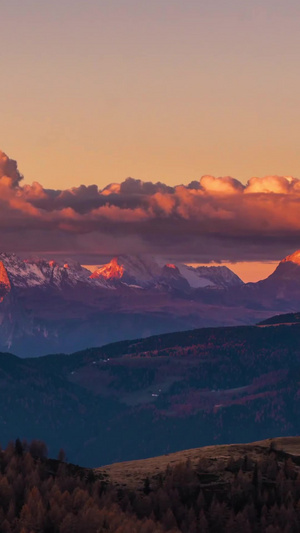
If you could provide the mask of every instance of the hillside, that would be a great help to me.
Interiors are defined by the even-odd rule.
[[[47,459],[47,446],[41,441],[26,442],[18,439],[0,451],[0,529],[5,533],[29,533],[33,532],[54,533],[165,533],[298,533],[300,526],[299,504],[300,500],[300,437],[275,439],[243,445],[217,446],[192,450],[144,461],[134,461],[93,470],[85,469],[62,461],[63,453],[61,449],[59,460]]]
[[[209,475],[218,477],[217,481],[223,483],[232,481],[232,473],[227,468],[229,461],[238,463],[244,461],[245,455],[252,463],[259,463],[272,451],[280,461],[291,458],[296,466],[294,468],[298,471],[300,464],[300,437],[296,437],[287,437],[268,439],[251,443],[223,445],[217,445],[191,449],[142,460],[123,462],[109,465],[94,469],[96,475],[104,478],[110,483],[118,487],[127,488],[133,490],[139,490],[143,489],[145,483],[145,479],[148,478],[150,483],[155,483],[158,477],[165,474],[166,470],[175,468],[175,467],[188,461],[193,469],[197,469],[199,463],[205,464],[205,469],[207,473],[207,488],[212,488],[216,482],[216,479],[209,480]]]
[[[46,441],[53,457],[63,445],[70,461],[87,466],[94,466],[127,460],[144,458],[200,446],[254,441],[274,436],[300,435],[300,423],[298,414],[300,407],[300,324],[290,326],[264,327],[208,328],[116,343],[71,354],[60,354],[37,358],[23,359],[7,354],[0,355],[0,428],[2,445],[21,435],[27,439],[38,438]]]

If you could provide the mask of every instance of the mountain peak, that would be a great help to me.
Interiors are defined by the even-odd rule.
[[[168,276],[182,276],[179,269],[176,265],[172,264],[165,264],[162,269],[162,273],[163,275],[168,274]]]
[[[91,279],[105,280],[113,285],[121,281],[123,285],[133,286],[145,288],[159,288],[160,291],[168,285],[170,289],[182,289],[185,291],[190,289],[210,287],[219,288],[242,285],[243,283],[233,272],[226,267],[222,266],[218,267],[200,267],[194,268],[181,263],[168,262],[161,258],[156,257],[132,255],[120,255],[112,259],[108,263],[97,268],[90,276]]]
[[[280,262],[273,273],[268,277],[266,281],[271,284],[275,279],[276,283],[276,289],[278,292],[279,283],[289,284],[292,289],[292,297],[295,297],[296,286],[300,289],[300,277],[299,273],[300,261],[300,250],[296,250],[293,254],[287,256],[283,259]],[[282,286],[280,291],[280,295],[282,299]],[[264,280],[261,281],[264,282]]]
[[[37,257],[34,258],[22,259],[14,254],[0,252],[0,286],[2,294],[4,287],[10,286],[14,288],[21,288],[25,289],[43,287],[43,288],[50,287],[62,288],[67,285],[74,286],[78,284],[87,283],[91,286],[94,284],[89,278],[89,271],[75,262],[65,262],[59,263],[54,260],[48,260]]]
[[[119,265],[118,258],[114,257],[110,262],[104,265],[93,272],[90,277],[91,279],[98,278],[104,278],[107,280],[116,279],[120,279],[123,277],[124,271],[124,267],[121,263],[121,261]]]
[[[4,295],[11,291],[11,284],[9,279],[8,274],[3,262],[1,260],[0,262],[0,283],[1,293],[4,292],[5,294],[0,296],[0,302],[2,302],[4,298]]]
[[[295,264],[300,265],[300,250],[297,250],[292,254],[285,257],[281,262],[282,263],[290,262],[295,263]]]

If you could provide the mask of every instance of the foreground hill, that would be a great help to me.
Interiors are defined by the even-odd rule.
[[[228,469],[228,462],[242,465],[246,456],[250,463],[259,463],[272,453],[281,461],[291,458],[295,466],[295,470],[300,473],[300,436],[295,437],[283,437],[242,444],[218,445],[190,449],[147,459],[117,463],[94,469],[96,475],[104,478],[114,486],[137,490],[143,489],[145,485],[145,479],[149,479],[149,486],[154,485],[159,477],[165,474],[166,470],[173,469],[184,463],[189,462],[191,468],[196,470],[200,462],[205,467],[207,480],[202,479],[202,484],[208,491],[217,488],[216,483],[224,483],[232,481],[232,474],[236,473],[237,468]]]
[[[45,443],[34,441],[29,445],[19,440],[9,444],[5,450],[0,452],[0,529],[6,533],[29,533],[33,532],[54,533],[165,533],[297,533],[300,528],[300,458],[299,454],[300,442],[299,438],[277,439],[241,445],[219,446],[192,450],[144,461],[137,461],[92,471],[59,461],[47,459]]]
[[[21,435],[27,439],[38,438],[46,441],[53,457],[63,445],[70,461],[87,466],[93,466],[126,460],[144,458],[199,446],[259,440],[272,436],[300,435],[300,323],[289,326],[267,327],[250,326],[230,328],[209,328],[116,343],[99,348],[94,348],[69,355],[61,354],[24,360],[6,353],[0,356],[0,431],[2,444]]]

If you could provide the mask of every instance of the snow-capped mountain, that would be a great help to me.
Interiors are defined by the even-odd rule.
[[[240,286],[244,284],[242,280],[231,270],[225,266],[200,266],[198,267],[188,267],[197,277],[200,282],[202,283],[207,280],[208,286],[212,288],[222,288],[235,287]]]
[[[26,259],[22,259],[14,254],[0,253],[0,283],[5,279],[7,284],[16,288],[24,288],[45,287],[52,286],[58,288],[65,286],[74,286],[81,283],[92,285],[90,278],[90,272],[78,263],[72,262],[62,262],[61,264],[53,260],[49,261],[40,258]],[[103,287],[108,287],[104,280],[99,280],[95,283]]]
[[[229,287],[240,286],[244,284],[242,280],[232,271],[227,266],[203,266],[193,267],[182,264],[178,266],[180,272],[187,280],[191,288],[225,288]]]
[[[0,351],[10,350],[20,355],[32,356],[65,351],[70,352],[115,341],[195,328],[199,327],[254,324],[276,314],[300,311],[300,251],[281,261],[273,274],[261,282],[245,284],[227,267],[193,266],[166,261],[161,258],[123,255],[116,257],[93,272],[71,261],[62,262],[48,261],[38,258],[23,260],[12,254],[0,253]]]
[[[48,261],[40,258],[21,259],[16,254],[0,253],[0,302],[12,289],[15,291],[35,289],[64,291],[68,289],[68,293],[73,290],[78,294],[79,289],[96,290],[125,288],[130,289],[137,288],[158,291],[168,291],[173,290],[186,292],[198,288],[224,288],[242,284],[242,282],[235,274],[225,267],[201,267],[195,268],[181,264],[171,264],[159,258],[123,255],[114,258],[108,263],[98,268],[92,273],[86,268],[75,262],[59,262],[52,260]]]
[[[146,287],[157,281],[161,275],[162,269],[153,258],[137,256],[121,255],[120,256],[112,258],[112,260],[108,263],[95,270],[91,275],[91,279],[106,280],[112,282],[120,281],[125,284],[130,285],[135,285],[141,287]]]
[[[117,285],[121,283],[126,285],[147,288],[153,287],[160,288],[168,286],[169,289],[188,290],[200,288],[223,288],[243,285],[242,280],[228,268],[224,266],[193,267],[178,263],[169,263],[159,258],[122,255],[114,258],[108,263],[95,270],[91,275],[91,279],[101,279]]]
[[[113,259],[92,273],[81,265],[70,261],[60,262],[38,258],[22,259],[14,254],[0,253],[0,351],[11,350],[20,355],[39,355],[45,353],[63,351],[73,351],[95,345],[101,345],[110,341],[165,332],[218,323],[218,319],[203,316],[202,309],[206,304],[203,300],[201,290],[208,292],[206,299],[211,300],[210,294],[224,291],[216,291],[211,289],[226,287],[223,267],[199,269],[179,264],[172,264],[157,258],[124,255]],[[235,275],[226,273],[229,280],[235,279]],[[236,278],[237,285],[243,282]]]

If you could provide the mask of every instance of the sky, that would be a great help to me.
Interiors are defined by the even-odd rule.
[[[244,182],[253,176],[278,175],[300,176],[298,141],[300,133],[300,108],[298,104],[300,85],[299,57],[300,49],[300,4],[295,0],[128,0],[53,0],[47,3],[36,0],[1,0],[0,58],[1,62],[1,127],[0,148],[18,162],[28,182],[39,181],[46,187],[68,187],[94,183],[102,187],[110,182],[121,181],[128,177],[163,182],[173,185],[200,178],[204,173],[219,176],[229,175]]]
[[[101,191],[111,183],[125,183],[127,177],[172,187],[184,185],[183,189],[176,189],[176,210],[180,203],[183,210],[175,214],[183,219],[176,244],[172,240],[173,219],[165,217],[162,235],[159,235],[160,222],[154,227],[143,218],[144,234],[133,231],[144,215],[127,206],[125,226],[132,229],[124,233],[124,202],[118,219],[115,203],[99,229],[95,221],[99,213],[83,217],[84,207],[80,206],[82,220],[75,222],[74,208],[60,204],[52,218],[61,230],[47,230],[48,238],[38,238],[32,221],[21,219],[30,233],[23,241],[23,247],[39,252],[61,252],[63,248],[91,255],[113,251],[155,251],[170,244],[170,255],[180,253],[190,261],[274,261],[300,247],[297,218],[298,192],[275,181],[283,176],[300,177],[300,162],[298,142],[300,135],[300,71],[298,67],[300,52],[300,4],[295,0],[150,0],[54,0],[47,2],[32,0],[0,0],[1,13],[0,52],[1,79],[0,90],[1,118],[0,149],[18,163],[19,170],[24,176],[17,196],[24,198],[24,188],[36,181],[35,196],[44,191],[76,191],[72,196],[97,194],[87,187],[94,185]],[[263,201],[251,201],[243,195],[238,214],[239,199],[233,208],[226,193],[217,203],[212,199],[204,209],[185,193],[190,182],[200,183],[201,176],[232,177],[243,187],[255,177],[274,176],[273,185],[258,187],[257,194],[268,194]],[[151,200],[157,221],[157,205],[163,204],[164,214],[175,208],[165,190],[163,198]],[[189,247],[185,246],[184,232],[200,235]],[[26,217],[38,219],[42,214],[30,212],[27,189]],[[2,245],[20,247],[15,241],[2,237]],[[16,216],[13,223],[5,222],[7,231],[16,232]],[[183,203],[193,205],[193,213],[187,216]],[[135,199],[134,208],[145,209],[145,194],[140,205]],[[41,219],[50,226],[50,210]],[[226,219],[225,230],[220,231],[222,215]],[[254,219],[257,208],[259,213],[258,223]],[[44,241],[44,249],[35,243]],[[117,218],[119,225],[111,229]]]

